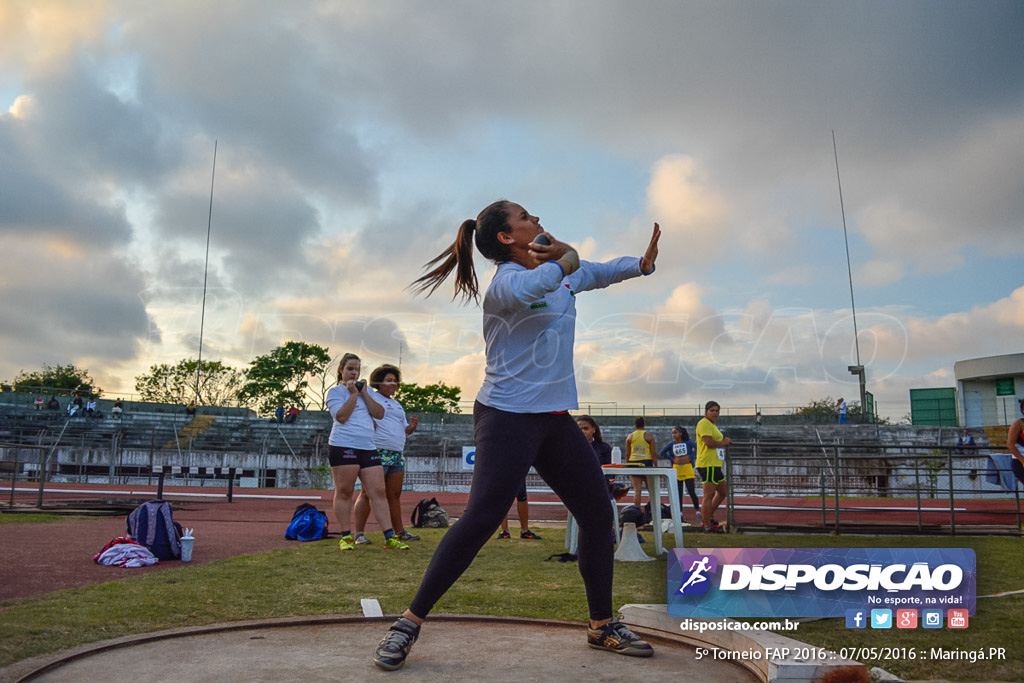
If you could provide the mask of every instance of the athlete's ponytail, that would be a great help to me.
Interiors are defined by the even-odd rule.
[[[507,200],[501,200],[486,207],[475,220],[469,219],[462,223],[455,241],[451,246],[423,267],[432,269],[412,283],[409,287],[417,294],[425,292],[428,297],[455,271],[455,292],[452,299],[461,296],[465,302],[479,299],[478,281],[473,263],[473,243],[485,258],[498,262],[507,260],[510,254],[509,248],[497,239],[498,232],[507,232]]]

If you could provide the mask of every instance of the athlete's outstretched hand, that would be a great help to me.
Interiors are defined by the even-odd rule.
[[[661,231],[658,223],[655,223],[651,240],[644,255],[641,259],[640,265],[641,271],[645,276],[653,272],[658,254],[658,243],[661,235]]]

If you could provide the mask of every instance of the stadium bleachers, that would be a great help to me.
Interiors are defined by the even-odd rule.
[[[0,443],[7,445],[51,446],[57,443],[63,446],[86,448],[118,448],[145,450],[288,453],[297,456],[312,454],[319,444],[325,443],[330,424],[326,414],[315,412],[303,413],[295,424],[279,424],[274,421],[248,416],[198,414],[195,418],[178,413],[139,411],[125,411],[120,418],[68,417],[65,411],[36,411],[32,406],[0,404]]]

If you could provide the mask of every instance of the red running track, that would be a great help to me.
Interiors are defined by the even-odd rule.
[[[0,600],[25,597],[62,589],[100,583],[124,577],[181,566],[179,562],[165,562],[150,568],[124,569],[96,565],[91,559],[111,538],[125,534],[124,518],[121,514],[92,519],[61,521],[45,524],[0,524]],[[328,513],[335,536],[339,530],[331,509],[331,491],[236,489],[233,503],[226,500],[225,489],[190,487],[165,487],[165,498],[172,502],[176,522],[197,530],[193,563],[200,564],[219,559],[293,546],[282,536],[296,506],[308,501]],[[822,530],[821,499],[771,498],[745,498],[737,501],[736,520],[740,530]],[[840,512],[843,530],[915,532],[918,521],[916,501],[900,499],[842,499]],[[129,507],[155,497],[155,487],[51,484],[47,486],[43,506],[67,508],[102,505],[107,501]],[[1012,499],[956,500],[955,511],[958,533],[1019,533],[1017,502]],[[564,524],[566,512],[553,494],[531,494],[531,523],[544,527]],[[427,493],[406,491],[402,497],[403,518],[406,522],[419,499],[435,497],[453,518],[462,514],[468,493]],[[940,531],[951,519],[947,500],[922,500],[921,525]],[[16,484],[14,499],[16,507],[35,507],[39,487],[30,484]],[[9,481],[0,483],[0,510],[6,509],[11,497]],[[834,499],[828,499],[824,529],[830,529],[834,523]],[[370,534],[381,531],[372,517],[367,529]],[[683,517],[693,522],[692,508],[686,507]]]

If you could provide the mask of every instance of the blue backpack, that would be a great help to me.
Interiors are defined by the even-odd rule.
[[[181,552],[179,540],[182,535],[182,527],[173,521],[171,503],[160,500],[151,500],[139,506],[126,517],[127,535],[148,548],[159,560],[180,560]]]
[[[289,524],[285,533],[285,538],[289,540],[310,541],[322,540],[328,538],[328,518],[326,514],[310,504],[304,503],[297,507],[292,520]]]

